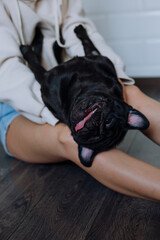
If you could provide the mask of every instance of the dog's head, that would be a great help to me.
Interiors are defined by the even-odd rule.
[[[129,129],[137,129],[141,130],[146,129],[149,125],[148,121],[143,114],[138,111],[127,104],[126,103],[106,94],[106,97],[96,96],[98,97],[91,96],[83,100],[76,103],[75,104],[72,110],[71,119],[71,128],[74,139],[78,143],[79,147],[79,156],[82,163],[86,166],[91,166],[93,158],[97,153],[114,147],[121,142],[128,130]]]

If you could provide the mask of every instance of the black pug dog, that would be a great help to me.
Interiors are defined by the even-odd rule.
[[[138,129],[143,130],[149,127],[149,123],[144,115],[127,104],[124,100],[122,86],[118,80],[116,72],[113,63],[106,57],[101,55],[89,38],[85,29],[81,24],[73,30],[77,36],[82,42],[85,54],[85,57],[76,57],[66,62],[60,64],[49,71],[47,71],[40,65],[43,36],[39,28],[37,28],[35,37],[31,46],[21,45],[20,48],[24,58],[27,61],[37,80],[41,86],[41,92],[42,98],[45,104],[52,113],[57,118],[62,122],[68,125],[74,138],[78,145],[79,157],[82,164],[88,167],[92,165],[93,158],[98,153],[113,148],[122,141],[128,129]],[[56,52],[57,58],[60,62],[60,57]]]

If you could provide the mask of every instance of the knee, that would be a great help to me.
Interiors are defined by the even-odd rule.
[[[130,85],[132,86],[125,86],[125,90],[126,98],[127,103],[132,105],[136,102],[140,100],[143,95],[142,91],[136,86],[134,85]]]
[[[129,85],[125,87],[127,96],[130,96],[135,97],[140,94],[141,90],[136,86],[134,85]]]
[[[71,136],[71,132],[68,126],[62,123],[60,123],[59,126],[59,131],[60,129],[58,136],[58,140],[59,144],[61,147],[61,152],[63,152],[63,154],[66,158],[70,160],[74,160],[78,154],[77,155],[78,151],[77,145],[76,143],[73,139],[72,134]]]
[[[58,133],[58,139],[59,143],[63,145],[67,145],[68,143],[72,141],[71,131],[70,130],[68,126],[62,123],[57,123],[59,124],[55,127],[59,128]]]

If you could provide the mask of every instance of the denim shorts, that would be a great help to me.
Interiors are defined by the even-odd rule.
[[[8,129],[8,128],[11,123],[16,117],[20,115],[19,113],[10,106],[7,104],[0,102],[0,140],[3,147],[6,153],[10,156],[13,156],[8,152],[6,144],[6,136]]]

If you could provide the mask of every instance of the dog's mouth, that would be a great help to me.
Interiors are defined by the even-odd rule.
[[[82,120],[77,123],[75,127],[75,131],[77,132],[82,129],[83,129],[87,121],[89,121],[93,115],[94,115],[97,110],[103,107],[105,103],[103,102],[98,102],[96,103],[90,107],[85,110],[85,116]]]

